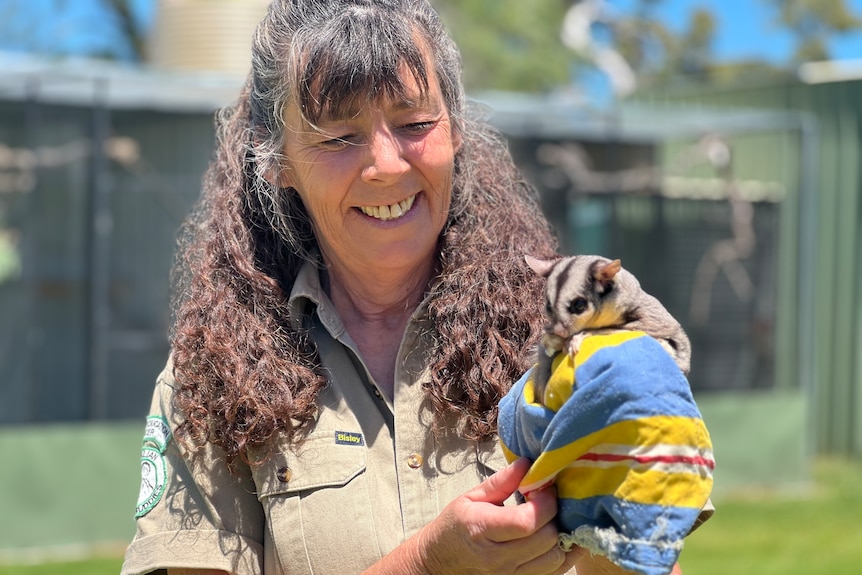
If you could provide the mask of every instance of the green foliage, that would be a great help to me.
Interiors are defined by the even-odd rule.
[[[862,25],[862,20],[848,8],[846,0],[765,0],[772,5],[776,13],[776,24],[791,31],[798,40],[793,60],[794,64],[810,61],[826,60],[830,58],[828,40],[837,35],[858,31]]]
[[[578,60],[575,54],[564,46],[560,38],[560,25],[569,3],[563,0],[543,0],[526,2],[522,0],[432,0],[462,52],[468,91],[495,89],[521,91],[544,91],[567,83]]]
[[[135,20],[132,4],[134,0],[108,0],[104,3],[111,11],[120,29],[129,42],[136,60],[144,60],[145,44],[146,40],[143,31]]]
[[[709,67],[713,63],[712,46],[717,29],[716,21],[713,12],[701,7],[694,10],[691,14],[688,29],[681,38],[673,55],[674,59],[671,63],[672,67],[687,75],[698,76],[707,79]]]
[[[791,31],[797,40],[794,57],[784,64],[776,65],[763,60],[718,61],[713,51],[714,40],[719,31],[719,24],[708,4],[702,4],[689,12],[687,24],[679,31],[670,30],[656,17],[656,10],[665,0],[639,0],[629,13],[596,26],[603,38],[621,54],[640,78],[641,87],[658,86],[665,88],[674,83],[719,85],[786,77],[802,62],[828,59],[830,38],[862,29],[862,21],[848,6],[847,0],[760,0],[774,7],[775,26]],[[465,80],[469,91],[496,89],[535,92],[546,91],[577,82],[579,73],[593,68],[593,64],[582,59],[562,43],[560,34],[563,17],[574,0],[432,0],[461,49],[465,70]]]

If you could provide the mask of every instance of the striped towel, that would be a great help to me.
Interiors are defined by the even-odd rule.
[[[685,376],[659,342],[641,331],[620,331],[586,337],[575,357],[562,353],[553,359],[549,393],[561,400],[551,409],[535,402],[530,372],[524,375],[500,402],[499,435],[504,453],[510,462],[524,456],[534,462],[518,489],[523,494],[555,482],[559,500],[558,519],[563,547],[578,545],[605,556],[621,567],[647,575],[665,575],[671,571],[682,549],[684,537],[692,530],[711,493],[714,462],[710,438]]]

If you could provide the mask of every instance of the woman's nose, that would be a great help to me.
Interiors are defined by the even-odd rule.
[[[408,171],[410,166],[403,156],[403,147],[396,134],[387,128],[380,127],[374,130],[368,144],[367,162],[362,172],[362,179],[369,182],[379,182],[388,183],[398,178]]]

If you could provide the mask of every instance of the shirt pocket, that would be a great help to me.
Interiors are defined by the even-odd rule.
[[[326,432],[317,430],[298,447],[278,453],[253,471],[259,499],[265,511],[268,533],[264,543],[273,547],[265,553],[265,572],[282,573],[288,575],[359,572],[380,558],[381,552],[375,532],[366,473],[366,449],[361,435],[334,431]]]

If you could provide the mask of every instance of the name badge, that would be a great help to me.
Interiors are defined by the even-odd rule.
[[[335,443],[341,445],[345,445],[364,446],[364,441],[362,433],[341,431],[335,431]]]

